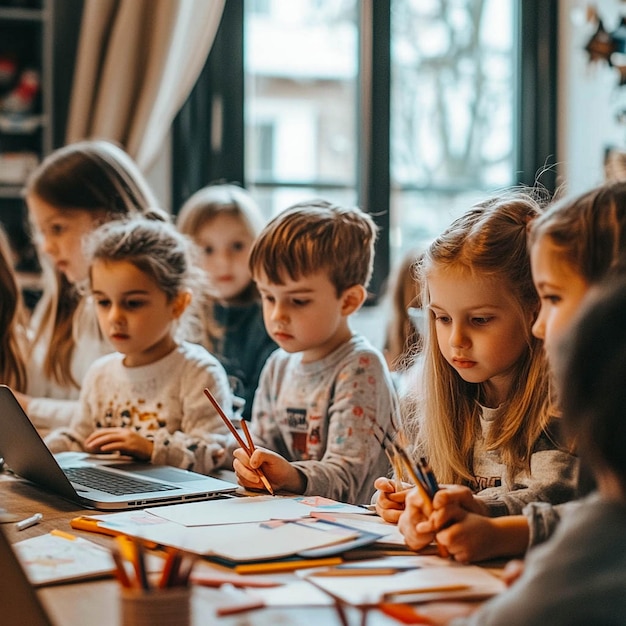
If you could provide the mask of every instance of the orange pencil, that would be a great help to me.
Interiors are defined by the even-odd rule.
[[[112,555],[115,565],[115,573],[116,577],[120,583],[123,587],[128,588],[132,587],[132,584],[128,576],[125,566],[124,561],[119,550],[115,546],[111,551]]]
[[[167,549],[167,556],[158,585],[161,588],[172,586],[172,580],[176,577],[182,556],[181,552],[173,548]]]

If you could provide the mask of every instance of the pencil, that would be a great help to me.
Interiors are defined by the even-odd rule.
[[[397,596],[404,596],[421,594],[438,593],[458,591],[468,590],[470,586],[466,584],[454,584],[450,584],[434,585],[430,587],[417,588],[411,589],[404,589],[383,593],[383,600],[387,601]]]
[[[250,444],[250,447],[245,443],[239,434],[235,426],[224,412],[215,398],[208,388],[204,388],[204,393],[212,404],[220,416],[227,427],[233,435],[242,449],[250,456],[255,449],[250,433],[244,420],[242,420],[242,427]],[[268,480],[260,469],[257,469],[256,472],[265,487],[271,495],[275,494]]]
[[[122,556],[118,548],[114,547],[111,550],[112,557],[114,561],[115,565],[115,573],[116,577],[120,583],[123,587],[128,588],[132,587],[131,583],[126,570]]]
[[[179,550],[172,548],[167,550],[167,556],[161,575],[158,585],[161,588],[172,586],[172,581],[176,578],[182,555]]]
[[[428,516],[432,511],[432,497],[434,493],[431,495],[429,485],[423,483],[420,477],[413,466],[409,457],[405,450],[400,446],[394,443],[394,450],[404,465],[426,505],[425,509]],[[449,558],[449,552],[445,546],[437,542],[437,547],[439,554],[443,558]],[[436,483],[433,472],[433,481]]]
[[[224,412],[221,407],[208,388],[205,388],[204,391],[205,394],[216,410],[227,427],[233,435],[241,447],[250,455],[250,450],[239,434],[236,428],[228,417]]]
[[[388,576],[397,574],[399,570],[394,567],[348,568],[335,567],[333,568],[311,573],[311,576],[318,577],[349,577],[372,576]]]
[[[249,445],[250,454],[256,450],[253,440],[248,428],[246,421],[242,419],[241,425]],[[267,478],[262,471],[258,468],[257,472],[260,478],[268,492],[272,495],[274,495],[273,489]]]
[[[414,483],[427,508],[426,513],[429,514],[432,512],[432,499],[412,464],[408,455],[403,448],[395,444],[394,449],[398,457],[404,466],[411,479]]]

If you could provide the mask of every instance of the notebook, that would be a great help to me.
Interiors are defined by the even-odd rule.
[[[116,510],[212,499],[234,492],[237,488],[236,484],[174,467],[122,461],[118,459],[106,461],[89,459],[88,455],[72,454],[61,454],[56,457],[51,453],[10,389],[4,385],[0,385],[0,453],[7,465],[15,474],[68,499],[88,507],[103,510]]]
[[[53,625],[20,563],[1,527],[0,528],[0,578],[3,582],[0,586],[0,606],[2,606],[2,623],[11,624],[27,624],[31,626],[53,626]]]

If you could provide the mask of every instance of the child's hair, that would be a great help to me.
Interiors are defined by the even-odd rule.
[[[313,200],[292,205],[270,221],[253,244],[250,254],[249,264],[252,275],[256,278],[263,271],[271,283],[282,284],[287,277],[294,280],[322,271],[327,271],[338,296],[348,288],[357,284],[367,288],[372,273],[375,243],[377,228],[372,218],[358,208],[342,208],[324,200]]]
[[[197,249],[191,239],[181,233],[169,222],[167,214],[154,210],[139,219],[118,220],[104,224],[95,230],[86,241],[85,248],[86,258],[90,266],[96,261],[101,260],[108,262],[124,261],[130,263],[155,282],[170,302],[183,292],[202,293],[202,284],[204,277],[195,257]],[[193,309],[188,308],[184,316],[179,319],[178,329],[180,338],[189,338],[191,332],[188,325],[181,325],[183,318],[189,319],[188,313]]]
[[[157,206],[157,202],[147,182],[132,159],[118,145],[102,140],[88,140],[70,144],[55,151],[45,158],[29,177],[25,189],[25,195],[34,195],[60,210],[94,212],[103,222],[143,213],[151,207]],[[49,342],[43,365],[43,374],[64,387],[79,386],[71,374],[71,360],[75,344],[73,333],[73,317],[81,299],[77,290],[62,273],[55,270],[55,278],[45,284],[56,283],[56,291],[47,295],[40,324],[33,339],[33,346],[44,334],[49,332]]]
[[[613,268],[626,249],[626,182],[617,182],[599,186],[574,198],[565,198],[551,205],[530,227],[529,246],[545,236],[549,238],[558,251],[562,261],[591,285],[606,276]]]
[[[409,308],[421,309],[421,301],[418,278],[416,272],[416,266],[421,258],[421,253],[411,249],[402,259],[391,274],[387,290],[388,303],[390,310],[385,335],[384,350],[391,369],[403,370],[409,366],[412,358],[421,350],[422,339],[415,322],[409,315]]]
[[[0,226],[0,327],[1,331],[0,342],[0,382],[9,386],[18,391],[25,391],[27,380],[26,368],[21,346],[18,335],[25,331],[25,312],[23,307],[21,291],[14,273],[12,255],[9,241],[4,229]]]
[[[212,184],[202,188],[196,192],[184,203],[179,212],[176,222],[179,230],[192,238],[205,224],[219,215],[223,214],[239,218],[253,239],[258,235],[264,224],[264,220],[258,205],[247,191],[243,188],[231,183],[225,184]]]
[[[626,309],[626,280],[622,276],[606,280],[590,294],[575,321],[562,339],[554,368],[563,412],[563,419],[567,434],[575,440],[580,453],[592,467],[611,470],[618,476],[622,489],[626,489],[626,423],[623,412],[626,401],[626,324],[624,316]]]
[[[459,218],[430,245],[418,267],[422,290],[422,303],[427,307],[429,303],[428,276],[434,268],[456,268],[471,275],[502,280],[502,290],[507,290],[516,300],[520,319],[528,319],[529,312],[539,312],[539,300],[533,284],[527,247],[527,225],[540,214],[540,206],[531,193],[518,190],[477,205]],[[444,482],[458,482],[471,479],[474,445],[481,432],[479,403],[483,398],[483,385],[464,381],[445,359],[438,346],[433,313],[427,315],[427,325],[424,340],[423,398],[417,398],[419,413],[413,425],[417,430],[416,439],[430,460],[436,475]],[[486,443],[489,449],[498,449],[511,479],[518,471],[530,470],[530,459],[534,444],[550,420],[549,375],[541,341],[531,335],[531,323],[525,324],[524,332],[527,348],[515,367],[514,381],[508,400],[501,406]]]

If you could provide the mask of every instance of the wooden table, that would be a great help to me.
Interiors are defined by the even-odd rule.
[[[0,506],[21,519],[29,517],[35,513],[42,513],[43,521],[23,531],[16,530],[14,522],[3,524],[6,534],[11,542],[37,536],[56,529],[79,535],[104,545],[111,545],[112,538],[101,535],[73,530],[69,523],[72,518],[84,514],[93,514],[94,510],[86,510],[19,479],[0,473]],[[266,608],[232,616],[218,618],[215,614],[215,607],[224,596],[219,590],[195,586],[192,591],[192,626],[202,626],[217,623],[221,625],[296,626],[309,626],[313,623],[325,626],[354,626],[363,624],[363,613],[352,607],[346,608],[343,619],[334,607],[321,607]],[[119,615],[119,585],[114,579],[102,580],[60,585],[42,588],[38,592],[56,626],[117,626],[121,623]],[[391,626],[399,623],[373,610],[368,612],[367,626]],[[276,575],[284,580],[293,579],[293,574]]]

